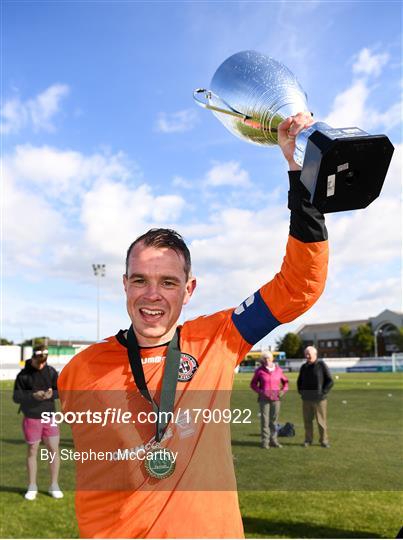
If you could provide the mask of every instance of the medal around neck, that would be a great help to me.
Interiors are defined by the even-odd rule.
[[[176,464],[174,458],[173,453],[169,450],[163,447],[159,447],[151,451],[150,451],[146,457],[144,462],[147,473],[150,477],[155,478],[161,480],[166,478],[170,476],[174,473]]]
[[[192,93],[198,105],[211,110],[229,131],[243,140],[258,145],[271,146],[278,143],[277,127],[283,120],[300,112],[309,112],[306,94],[295,76],[286,66],[269,56],[253,51],[243,51],[230,56],[218,67],[211,81],[210,90],[199,88]],[[386,135],[370,135],[357,127],[333,128],[323,122],[317,122],[297,135],[294,161],[302,167],[301,180],[310,193],[312,204],[323,213],[365,208],[378,197],[381,191],[394,149]]]
[[[178,375],[180,366],[181,354],[179,343],[179,332],[177,328],[174,336],[170,342],[168,347],[166,363],[163,376],[160,404],[158,405],[151,396],[147,386],[141,361],[140,352],[136,337],[132,325],[128,331],[128,356],[130,365],[135,383],[141,394],[152,404],[153,410],[157,415],[156,430],[155,440],[157,445],[154,449],[149,451],[145,457],[145,467],[149,476],[158,479],[163,479],[172,475],[175,469],[175,455],[169,450],[162,447],[160,443],[168,425],[168,421],[160,422],[160,413],[173,413],[175,402],[175,395],[178,379]]]

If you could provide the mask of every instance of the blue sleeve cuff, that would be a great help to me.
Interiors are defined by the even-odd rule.
[[[259,291],[257,291],[238,306],[234,311],[232,315],[232,321],[245,341],[253,345],[258,342],[275,328],[281,324],[272,314],[268,307],[265,303]]]

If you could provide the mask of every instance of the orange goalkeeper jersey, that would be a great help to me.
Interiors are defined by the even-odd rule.
[[[229,423],[222,421],[229,408],[235,366],[240,363],[251,347],[280,324],[291,321],[309,309],[323,291],[326,277],[328,254],[327,235],[323,217],[309,202],[309,193],[299,180],[300,174],[293,171],[290,175],[289,206],[291,210],[290,231],[286,253],[281,270],[274,278],[234,309],[230,309],[187,322],[180,329],[180,342],[181,357],[173,417],[160,444],[175,455],[175,470],[170,477],[160,480],[148,476],[143,460],[144,454],[155,446],[155,422],[140,422],[140,415],[152,412],[151,404],[141,395],[134,382],[128,359],[126,339],[123,330],[114,336],[92,346],[76,356],[61,372],[58,384],[64,411],[83,415],[72,426],[75,449],[78,455],[76,481],[76,512],[81,536],[91,538],[243,538],[243,528],[238,503],[232,455]],[[152,396],[159,402],[167,345],[140,349],[146,383]],[[87,410],[110,416],[108,422],[100,423],[85,416]],[[130,415],[129,423],[112,421],[112,414]]]
[[[95,459],[77,463],[76,511],[81,537],[93,538],[243,538],[243,527],[239,509],[231,449],[230,428],[228,423],[203,422],[195,418],[195,410],[224,410],[228,408],[235,368],[252,346],[280,324],[291,321],[307,310],[319,297],[324,287],[327,269],[328,250],[327,241],[305,242],[290,236],[281,270],[274,278],[234,309],[230,309],[184,323],[180,330],[180,347],[182,354],[174,412],[182,411],[166,431],[162,446],[177,453],[175,473],[169,478],[158,480],[148,477],[140,457],[155,444],[155,424],[134,422],[128,424],[112,423],[102,426],[85,422],[72,424],[75,449],[79,452],[104,452],[113,457],[109,460]],[[129,412],[137,419],[138,412],[152,412],[151,406],[135,386],[128,359],[125,335],[122,330],[115,336],[93,345],[76,356],[63,370],[59,378],[59,387],[64,411],[104,411],[108,408]],[[142,364],[148,388],[157,401],[161,387],[167,345],[141,349]],[[122,459],[123,451],[130,451],[134,459]]]

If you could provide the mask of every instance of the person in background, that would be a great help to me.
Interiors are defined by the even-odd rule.
[[[261,420],[261,444],[262,448],[267,449],[270,447],[281,448],[281,446],[278,442],[276,425],[279,419],[281,399],[288,390],[288,380],[280,367],[275,363],[273,354],[269,351],[263,351],[261,358],[261,366],[256,370],[250,386],[254,391],[258,393],[258,401],[260,406]]]
[[[305,435],[304,447],[309,447],[313,441],[313,420],[315,416],[318,425],[319,435],[319,440],[322,447],[326,448],[330,448],[328,437],[327,422],[327,396],[334,383],[328,367],[323,360],[318,360],[317,355],[317,349],[313,346],[309,346],[305,349],[304,354],[306,361],[301,367],[297,381],[297,389],[302,398]]]
[[[59,427],[41,421],[41,413],[46,412],[55,412],[55,401],[58,397],[57,386],[58,375],[56,370],[47,364],[48,353],[47,346],[39,345],[33,348],[32,358],[26,362],[25,366],[17,376],[14,386],[13,401],[19,404],[24,416],[22,427],[25,440],[28,446],[27,458],[28,488],[24,498],[31,501],[36,498],[38,492],[37,479],[37,454],[41,439],[54,458],[50,463],[51,482],[48,493],[54,498],[58,499],[63,498],[63,494],[58,485],[59,462]]]

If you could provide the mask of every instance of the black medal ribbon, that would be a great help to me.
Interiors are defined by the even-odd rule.
[[[156,434],[155,439],[159,444],[164,434],[168,424],[170,416],[174,409],[175,395],[177,384],[181,354],[179,346],[179,330],[177,329],[169,344],[164,369],[160,405],[155,402],[151,396],[146,383],[142,364],[139,346],[132,325],[131,325],[127,333],[128,356],[135,383],[142,395],[152,404],[153,410],[157,415],[156,430]],[[164,419],[161,423],[161,415]],[[159,413],[166,413],[164,416]]]

